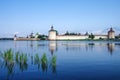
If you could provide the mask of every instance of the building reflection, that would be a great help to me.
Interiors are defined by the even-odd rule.
[[[78,43],[69,41],[64,42],[58,41],[49,41],[48,46],[50,48],[48,48],[52,56],[56,51],[57,51],[60,46],[61,46],[67,51],[74,51],[79,50],[79,51],[83,49],[83,50],[90,51],[95,51],[93,50],[99,47],[103,48],[101,47],[106,46],[108,50],[112,56],[113,51],[114,53],[114,48],[115,46],[119,46],[120,44],[120,43],[108,42],[107,45],[105,44],[107,43],[103,43],[99,42],[101,43],[91,42],[79,42],[81,43],[76,42]],[[33,62],[33,54],[35,50],[34,45],[35,43],[37,45],[37,49],[39,47],[46,47],[44,43],[40,44],[39,42],[34,43],[33,41],[27,41],[26,45],[27,45],[26,49],[28,52],[30,48],[32,54],[30,54],[31,56],[32,64]],[[18,50],[22,48],[18,46],[21,44],[17,44],[16,40],[14,43],[14,46],[15,50]]]
[[[56,50],[57,52],[57,41],[50,41],[49,44],[49,49],[51,53],[52,56]]]
[[[81,45],[77,43],[71,43],[70,41],[66,41],[68,42],[62,43],[62,46],[64,46],[66,50],[66,51],[75,50],[80,50],[81,49]]]
[[[53,55],[55,51],[57,51],[59,46],[62,46],[66,48],[63,48],[67,50],[66,51],[74,50],[72,51],[77,50],[85,49],[86,51],[90,50],[94,50],[93,49],[95,45],[95,43],[78,43],[80,44],[76,43],[72,43],[68,41],[64,43],[59,43],[59,40],[58,42],[56,41],[49,41],[49,49],[52,55]]]
[[[73,50],[74,51],[84,49],[87,51],[90,51],[88,50],[92,51],[97,48],[99,47],[103,48],[101,47],[106,46],[108,50],[110,53],[111,56],[114,51],[115,43],[107,43],[107,47],[105,43],[92,43],[94,42],[90,43],[78,43],[80,44],[76,43],[67,42],[65,43],[60,43],[56,41],[50,41],[49,44],[49,49],[52,55],[53,55],[55,51],[57,51],[59,46],[62,46],[66,48],[63,48],[67,50],[65,51],[69,51]]]
[[[111,56],[114,50],[115,44],[113,43],[108,43],[107,45],[108,51],[110,52]]]

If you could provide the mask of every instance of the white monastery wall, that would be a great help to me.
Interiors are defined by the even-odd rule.
[[[107,39],[109,37],[106,35],[95,35],[95,38],[93,39],[101,39],[99,38]]]
[[[74,40],[87,39],[89,37],[87,36],[80,36],[72,35],[74,36],[66,35],[61,35],[63,36],[59,35],[56,37],[56,40]]]

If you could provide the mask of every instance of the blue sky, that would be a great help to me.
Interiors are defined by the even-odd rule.
[[[38,32],[42,34],[48,34],[48,30],[49,30],[51,25],[53,25],[55,29],[57,29],[60,34],[61,32],[61,34],[67,31],[72,32],[80,32],[82,33],[87,31],[90,32],[99,32],[108,28],[112,26],[112,27],[119,28],[120,26],[120,0],[0,0],[0,37],[7,36],[14,36],[14,33],[17,33],[19,37],[20,36],[25,36],[30,33],[33,32],[35,33]]]

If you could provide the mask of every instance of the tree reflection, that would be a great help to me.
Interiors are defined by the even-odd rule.
[[[89,48],[92,50],[93,50],[95,43],[91,42],[92,43],[88,43]]]

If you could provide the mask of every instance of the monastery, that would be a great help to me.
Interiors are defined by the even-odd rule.
[[[56,32],[58,31],[56,29],[55,31],[52,25],[51,28],[49,31],[48,38],[45,39],[47,40],[51,40],[49,41],[56,40],[86,40],[91,38],[89,36],[92,34],[87,34],[89,33],[83,35],[81,34],[66,34],[60,35]],[[106,35],[99,35],[93,34],[95,40],[100,39],[106,40],[109,39],[115,39],[115,30],[114,32],[112,28],[110,28],[110,29]],[[33,34],[33,32],[30,36],[30,37],[17,37],[15,34],[14,39],[14,40],[19,41],[19,40],[21,41],[24,40],[22,41],[27,40],[32,40],[33,41],[38,40],[42,40],[36,36],[33,38],[31,37]]]
[[[57,34],[57,30],[54,30],[53,25],[49,31],[48,38],[48,40],[82,40],[89,39],[89,34],[85,35],[59,35]],[[94,39],[115,39],[115,30],[114,32],[112,28],[110,28],[110,29],[106,35],[95,35],[94,33]]]

